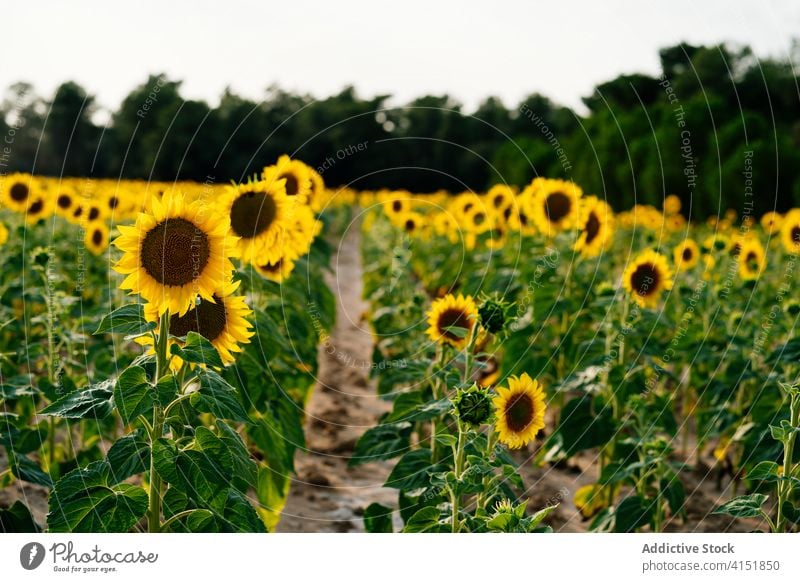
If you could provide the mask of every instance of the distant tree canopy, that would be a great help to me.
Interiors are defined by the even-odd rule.
[[[800,206],[800,102],[798,80],[789,61],[756,59],[749,48],[680,45],[660,50],[661,77],[630,73],[599,85],[584,101],[589,113],[583,116],[536,93],[509,110],[498,98],[489,97],[471,114],[452,96],[423,96],[401,107],[388,106],[389,94],[363,99],[351,87],[322,100],[270,87],[260,103],[226,90],[217,106],[180,97],[181,82],[154,75],[133,90],[103,127],[95,123],[97,108],[94,98],[73,81],[62,84],[50,101],[37,96],[31,86],[22,82],[10,87],[0,109],[0,134],[13,136],[12,152],[2,170],[54,175],[152,179],[243,180],[285,152],[318,168],[329,185],[349,185],[357,189],[404,188],[415,192],[481,190],[498,181],[521,186],[537,175],[570,179],[621,208],[637,203],[659,204],[666,194],[677,193],[696,218],[753,202],[756,212]]]

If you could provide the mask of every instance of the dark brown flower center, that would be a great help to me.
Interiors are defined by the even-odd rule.
[[[282,266],[282,259],[280,259],[274,263],[268,263],[259,267],[262,271],[274,274],[279,272]]]
[[[17,202],[22,202],[28,199],[29,193],[29,189],[26,184],[17,182],[11,186],[10,191],[10,195],[12,199]]]
[[[207,235],[191,222],[183,218],[172,218],[161,222],[149,231],[145,236],[141,246],[141,264],[150,276],[160,283],[169,286],[182,286],[200,277],[209,261],[210,255],[210,243]]]
[[[261,192],[250,191],[242,194],[232,204],[230,213],[231,227],[237,235],[243,238],[255,238],[269,228],[276,218],[277,212],[277,206],[273,198]]]
[[[402,208],[402,204],[400,200],[395,200],[392,205],[392,208],[394,212],[399,212]]]
[[[794,226],[791,230],[790,236],[791,240],[795,245],[800,244],[800,226]]]
[[[44,202],[40,199],[38,199],[30,205],[28,212],[34,215],[39,213],[43,210],[44,206]]]
[[[286,192],[288,196],[294,196],[298,194],[299,188],[299,184],[297,178],[292,173],[288,173],[280,177],[285,178],[286,182]]]
[[[412,219],[407,219],[404,224],[404,228],[406,232],[412,232],[416,229],[416,224],[414,220]]]
[[[60,194],[57,198],[57,205],[62,209],[67,209],[71,207],[72,201],[71,197],[67,194]]]
[[[476,226],[480,226],[481,225],[485,222],[486,218],[485,214],[482,212],[478,212],[473,215],[473,222]]]
[[[227,318],[224,301],[214,294],[215,303],[205,300],[182,316],[175,314],[170,317],[170,334],[177,337],[184,337],[191,331],[198,333],[210,341],[217,339],[225,329]]]
[[[545,209],[548,220],[555,223],[559,222],[569,214],[572,207],[571,198],[562,192],[553,192],[546,197],[545,204]]]
[[[754,252],[750,251],[747,255],[745,260],[750,270],[757,270],[758,266],[758,255]]]
[[[683,250],[682,255],[682,259],[687,262],[691,261],[691,260],[693,256],[693,252],[691,248],[685,247]]]
[[[100,212],[99,208],[93,206],[90,209],[88,216],[89,221],[93,221],[95,220],[100,216]]]
[[[531,423],[534,419],[534,402],[530,395],[526,393],[520,393],[511,397],[506,404],[504,414],[508,428],[512,431],[518,433],[524,431]]]
[[[471,328],[471,323],[468,314],[461,310],[454,308],[450,308],[441,313],[438,320],[438,324],[439,332],[444,336],[452,340],[458,341],[464,338],[454,332],[452,328],[460,328],[469,331]]]
[[[93,231],[92,237],[92,241],[94,244],[99,246],[103,241],[103,233],[99,230],[97,229]]]
[[[585,242],[588,244],[592,242],[598,235],[600,231],[601,224],[597,216],[594,212],[590,212],[588,219],[586,223],[585,228],[586,235]]]
[[[505,197],[501,194],[497,194],[493,199],[493,203],[495,208],[500,208],[504,201]]]
[[[117,208],[119,204],[119,198],[115,196],[111,196],[108,201],[108,205],[111,210],[112,208],[112,210]]]
[[[655,293],[658,289],[660,278],[660,274],[656,266],[651,263],[645,263],[637,267],[631,277],[631,285],[633,289],[638,295],[646,297]]]

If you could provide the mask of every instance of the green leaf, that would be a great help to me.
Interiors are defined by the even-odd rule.
[[[536,512],[529,518],[530,520],[527,526],[528,532],[535,528],[557,508],[560,504],[556,504],[551,506],[548,506]]]
[[[759,517],[761,514],[761,507],[768,499],[767,495],[757,493],[735,498],[719,507],[712,512],[715,514],[725,514],[737,517]]]
[[[38,463],[25,455],[19,455],[10,450],[8,451],[8,461],[12,474],[20,480],[29,482],[49,488],[53,486],[52,480],[50,476],[42,470]]]
[[[379,503],[374,502],[367,507],[364,513],[364,520],[365,530],[370,533],[393,533],[392,520],[392,509]]]
[[[401,393],[395,400],[393,410],[383,422],[386,423],[391,423],[403,421],[414,422],[419,422],[428,420],[439,417],[447,412],[452,408],[452,404],[448,398],[444,398],[428,402],[424,402],[419,391]]]
[[[569,401],[564,407],[560,416],[562,420],[559,426],[548,441],[551,443],[560,441],[564,452],[569,457],[579,451],[603,445],[610,440],[616,430],[610,408],[604,405],[600,399],[583,396]]]
[[[139,433],[133,433],[125,436],[117,440],[108,451],[107,458],[111,476],[114,482],[121,482],[134,475],[142,473],[148,469],[150,458],[150,445]]]
[[[247,413],[238,399],[235,388],[226,381],[217,373],[211,370],[201,370],[198,375],[199,389],[191,395],[190,402],[196,409],[202,412],[211,412],[216,418],[248,423]]]
[[[425,448],[423,449],[418,449],[407,452],[396,464],[384,484],[384,487],[411,491],[425,487],[430,484],[430,479],[429,474],[431,470],[435,471],[440,469],[432,465],[431,453],[430,449]]]
[[[357,442],[353,455],[350,461],[350,466],[373,461],[387,459],[401,455],[410,448],[410,437],[413,425],[409,422],[399,422],[401,423],[382,424],[367,430]]]
[[[139,486],[128,484],[111,484],[108,464],[104,461],[96,461],[85,468],[77,469],[69,473],[56,483],[50,498],[48,520],[48,531],[55,532],[103,533],[112,532],[127,532],[144,516],[148,505],[148,494]]]
[[[103,419],[110,415],[113,408],[113,394],[114,380],[106,380],[99,383],[91,385],[87,388],[70,393],[57,400],[42,410],[41,414],[73,419],[89,418],[96,419]]]
[[[152,411],[155,398],[155,392],[148,381],[146,371],[138,366],[131,366],[122,372],[118,378],[113,390],[114,403],[122,419],[124,424],[129,424],[139,416]]]
[[[175,343],[172,344],[170,350],[171,354],[180,357],[183,361],[198,364],[203,364],[218,368],[222,368],[224,365],[217,350],[208,339],[196,332],[190,330],[185,339],[185,345],[182,347]]]
[[[770,461],[762,461],[748,471],[746,476],[748,480],[755,481],[774,482],[779,479],[779,466],[776,462]]]
[[[126,334],[126,339],[131,339],[148,333],[157,327],[156,323],[147,321],[144,316],[144,308],[142,303],[134,303],[125,305],[111,312],[102,319],[94,335],[105,333]]]
[[[418,533],[427,532],[439,529],[440,523],[439,521],[441,514],[440,510],[435,507],[428,506],[421,509],[414,514],[407,522],[403,531],[409,533]]]
[[[620,502],[614,511],[615,521],[614,532],[630,533],[644,526],[650,521],[653,505],[639,496],[629,496]]]
[[[39,533],[41,530],[34,520],[28,507],[18,500],[10,508],[6,509],[0,508],[0,533]]]

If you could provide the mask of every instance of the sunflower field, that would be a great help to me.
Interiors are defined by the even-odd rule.
[[[586,531],[694,531],[704,519],[727,531],[796,531],[800,522],[800,454],[794,448],[800,425],[800,342],[795,333],[800,307],[794,279],[800,246],[800,210],[754,216],[748,207],[696,223],[684,218],[679,197],[667,196],[661,208],[640,205],[619,212],[570,181],[538,177],[522,188],[499,184],[482,193],[359,191],[326,187],[319,172],[284,155],[248,181],[231,185],[47,178],[22,174],[3,176],[0,194],[0,403],[0,530],[10,532],[275,532],[298,479],[296,464],[319,425],[307,410],[321,385],[317,372],[338,315],[333,256],[346,232],[358,237],[366,322],[372,342],[368,389],[386,410],[339,453],[351,467],[387,473],[375,487],[393,494],[359,508],[363,529],[372,532],[542,532],[558,530],[558,512],[572,506]],[[581,475],[555,498],[537,495],[534,471]],[[697,512],[699,493],[714,501]]]

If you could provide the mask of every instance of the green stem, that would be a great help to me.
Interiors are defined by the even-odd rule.
[[[148,532],[157,533],[161,531],[161,498],[162,480],[155,468],[154,455],[151,454],[150,473],[150,484],[148,510]],[[170,318],[168,310],[161,314],[155,347],[156,355],[156,370],[153,389],[155,390],[158,383],[162,376],[169,372],[169,362],[167,349],[168,345]],[[150,436],[151,446],[163,435],[165,415],[160,403],[156,402],[153,409],[152,431]]]
[[[178,513],[166,520],[161,526],[161,531],[167,531],[173,523],[190,515],[198,510],[195,509],[190,509]]]
[[[454,471],[456,483],[460,481],[463,470],[465,439],[465,433],[464,428],[460,420],[457,420],[458,436],[457,444],[454,453]],[[451,487],[450,493],[452,508],[452,533],[458,533],[460,529],[459,508],[460,497],[456,491]]]
[[[793,472],[793,454],[796,437],[796,431],[793,430],[787,437],[784,448],[783,471],[782,477],[785,478],[778,482],[778,501],[777,516],[775,527],[778,532],[787,532],[787,519],[783,510],[783,504],[789,502],[793,492],[793,488],[790,478]],[[796,394],[792,394],[790,408],[790,424],[793,429],[800,427],[800,397]]]

